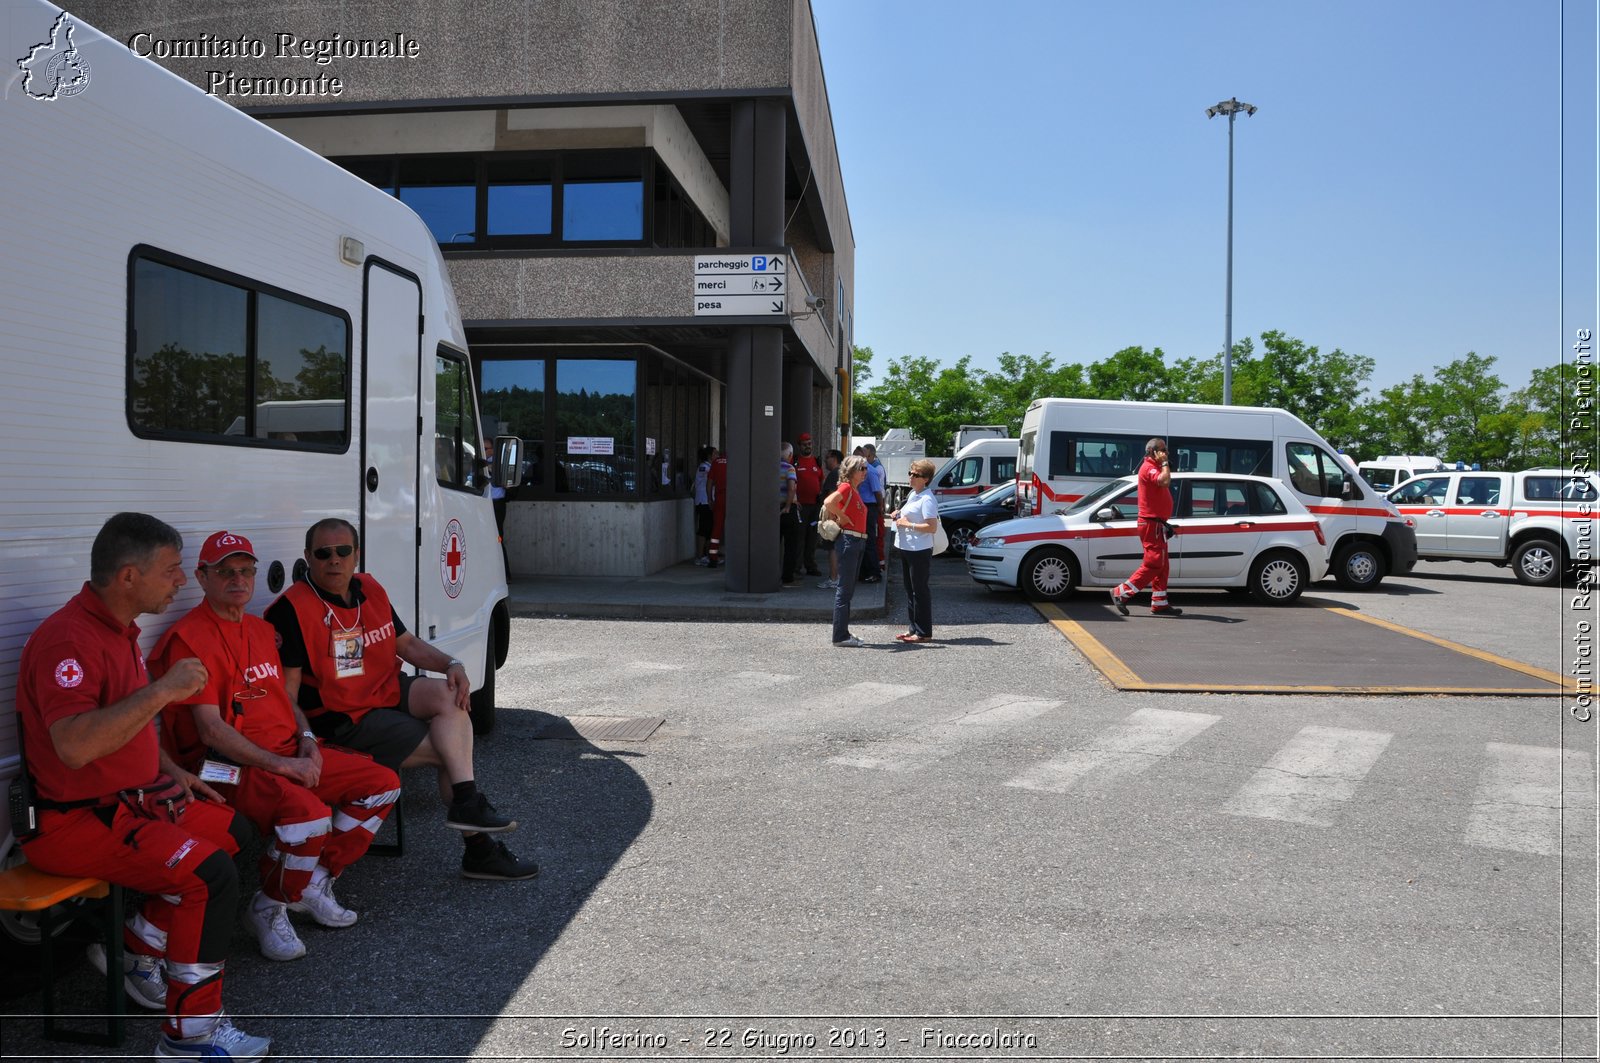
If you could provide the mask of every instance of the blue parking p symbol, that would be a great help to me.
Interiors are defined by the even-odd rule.
[[[752,256],[752,271],[764,271],[767,267],[767,258],[764,256]]]

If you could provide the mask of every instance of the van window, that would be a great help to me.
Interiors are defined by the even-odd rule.
[[[1391,496],[1391,501],[1398,505],[1443,505],[1448,491],[1450,477],[1444,476],[1414,478],[1407,482]]]
[[[981,475],[982,465],[982,459],[977,457],[969,457],[962,460],[948,473],[940,480],[938,487],[963,487],[978,483]]]
[[[487,482],[484,466],[479,463],[480,458],[487,460],[486,441],[479,439],[479,421],[474,412],[471,375],[463,355],[441,347],[436,355],[435,388],[435,475],[439,485],[480,493]]]
[[[1501,488],[1501,476],[1463,476],[1459,482],[1454,505],[1472,505],[1495,506],[1500,504]]]
[[[1143,460],[1146,438],[1127,435],[1095,434],[1055,431],[1050,434],[1049,477],[1088,476],[1118,477],[1133,474]]]
[[[1168,442],[1175,472],[1220,472],[1249,475],[1269,475],[1267,468],[1270,461],[1270,441],[1174,438]]]
[[[1015,478],[1017,465],[1017,459],[1009,457],[996,457],[991,459],[992,465],[992,484],[1002,484]]]
[[[1391,467],[1380,467],[1361,465],[1359,469],[1363,477],[1374,490],[1380,493],[1384,493],[1391,489],[1404,474]]]
[[[1287,443],[1288,479],[1295,490],[1303,494],[1320,497],[1341,497],[1348,477],[1345,469],[1332,455],[1313,443]]]
[[[350,325],[348,317],[330,307],[151,250],[139,250],[130,261],[131,320],[128,369],[127,418],[135,435],[207,443],[237,443],[287,449],[346,450],[350,440]]]
[[[1592,482],[1585,476],[1529,476],[1524,479],[1523,493],[1527,501],[1554,501],[1559,499],[1570,501],[1594,501],[1597,496]]]

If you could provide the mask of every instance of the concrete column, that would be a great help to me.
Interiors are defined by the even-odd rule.
[[[783,439],[796,444],[800,433],[809,432],[815,437],[819,434],[813,424],[813,372],[808,360],[792,362],[783,367]]]
[[[728,503],[725,538],[729,559],[725,573],[730,591],[763,593],[779,590],[778,493],[779,430],[782,398],[782,349],[784,329],[773,326],[733,328],[729,338],[728,406]],[[783,247],[786,146],[786,105],[778,100],[735,101],[730,113],[730,252],[749,248],[772,249]]]

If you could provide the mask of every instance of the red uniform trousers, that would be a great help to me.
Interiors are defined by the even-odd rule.
[[[726,520],[726,503],[724,499],[718,498],[712,504],[712,528],[708,546],[708,558],[714,564],[724,560],[723,540]]]
[[[1147,586],[1152,587],[1152,607],[1164,607],[1167,603],[1167,586],[1170,564],[1168,544],[1161,522],[1141,518],[1138,524],[1139,534],[1143,549],[1143,560],[1141,566],[1116,591],[1118,596],[1125,599],[1131,597]]]
[[[125,946],[131,953],[166,957],[168,1016],[164,1031],[177,1038],[208,1033],[222,1011],[222,976],[227,945],[232,935],[238,897],[237,873],[232,858],[241,848],[234,832],[234,809],[198,799],[190,802],[177,823],[140,817],[118,804],[109,827],[94,808],[43,812],[40,834],[22,845],[30,864],[55,875],[102,878],[147,895],[125,930]]]
[[[272,900],[290,904],[299,901],[319,861],[335,877],[366,852],[401,791],[397,774],[366,755],[336,747],[321,746],[322,768],[317,786],[309,789],[290,779],[258,767],[243,767],[238,785],[215,788],[270,840],[258,866],[262,890]]]

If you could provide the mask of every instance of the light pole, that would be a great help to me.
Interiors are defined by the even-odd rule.
[[[1208,119],[1221,114],[1228,117],[1228,182],[1226,291],[1223,405],[1232,405],[1232,344],[1231,337],[1233,202],[1233,130],[1235,114],[1242,112],[1251,116],[1258,110],[1257,106],[1231,98],[1206,109]]]

